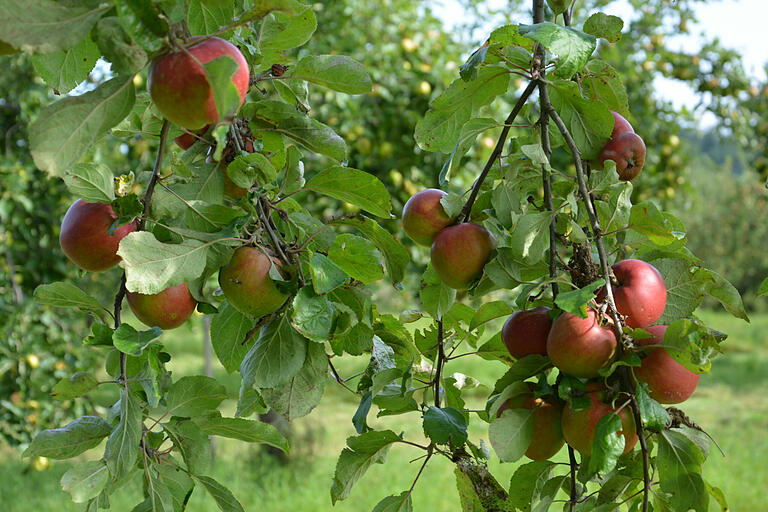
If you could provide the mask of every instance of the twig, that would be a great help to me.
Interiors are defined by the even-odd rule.
[[[344,379],[341,378],[338,372],[333,364],[330,356],[326,353],[327,358],[329,366],[333,375],[338,383],[347,390],[356,395],[358,394],[346,385]]]
[[[445,356],[443,342],[444,333],[443,328],[443,320],[441,318],[437,320],[438,333],[437,334],[438,338],[437,343],[438,353],[436,363],[436,372],[434,382],[435,406],[439,408],[441,404],[440,387],[442,369],[445,362]]]
[[[427,454],[424,461],[421,466],[405,498],[406,500],[410,497],[415,486],[422,473],[433,454],[432,447],[431,444],[428,449]]]

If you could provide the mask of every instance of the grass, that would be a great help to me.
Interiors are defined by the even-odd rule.
[[[223,439],[216,439],[216,462],[209,474],[229,487],[247,510],[303,511],[332,510],[342,512],[371,510],[381,498],[408,490],[420,466],[420,450],[405,445],[393,447],[386,465],[374,465],[347,499],[331,507],[329,492],[336,460],[348,436],[354,435],[351,418],[357,406],[357,397],[329,381],[324,399],[312,414],[295,422],[291,456],[286,466],[264,454],[260,447]],[[721,313],[705,312],[701,315],[708,325],[731,335],[723,345],[725,356],[714,360],[711,374],[704,376],[694,397],[684,404],[683,409],[718,441],[726,457],[713,448],[704,468],[705,479],[725,492],[732,511],[762,510],[765,506],[764,489],[768,488],[768,465],[764,461],[768,448],[768,369],[768,315],[756,316],[749,325]],[[73,504],[59,488],[58,481],[71,463],[53,461],[51,469],[42,472],[30,471],[15,451],[0,449],[0,502],[8,512],[24,512],[31,510],[66,512],[84,510],[82,505]],[[441,457],[434,457],[413,492],[414,510],[457,510],[459,506],[452,465]],[[175,356],[171,366],[176,377],[203,372],[200,329],[183,328],[167,335],[168,350]],[[450,363],[448,371],[466,373],[489,385],[505,371],[504,365],[466,357]],[[420,417],[415,413],[377,420],[372,412],[368,421],[372,426],[406,432],[409,439],[421,441]],[[112,501],[112,510],[130,511],[142,489],[136,481],[119,490]],[[215,503],[200,489],[195,489],[187,509],[191,512],[216,511]],[[491,469],[502,485],[507,485],[515,466],[492,461]],[[366,363],[364,358],[346,358],[339,361],[339,372],[348,376]],[[221,366],[215,366],[215,375],[224,381],[234,397],[239,384],[238,375],[227,375]],[[487,438],[487,429],[482,422],[473,419],[469,439]],[[470,395],[468,402],[469,407],[482,407],[485,391],[481,390]],[[87,456],[92,460],[100,456],[103,445]],[[113,397],[107,394],[97,397],[106,405]],[[224,404],[225,413],[231,413],[234,402]]]

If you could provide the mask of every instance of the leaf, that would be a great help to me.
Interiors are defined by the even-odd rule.
[[[567,0],[547,0],[548,5],[553,12],[555,16],[556,16],[566,11],[570,6],[570,2]]]
[[[525,380],[551,367],[551,363],[548,357],[538,354],[531,354],[517,360],[501,378],[496,383],[492,394],[496,394],[500,393],[508,386],[514,382]]]
[[[119,265],[124,268],[126,273],[126,286],[129,291],[145,294],[156,294],[169,287],[183,283],[193,281],[203,272],[206,262],[206,252],[207,244],[191,239],[186,239],[178,244],[168,244],[158,241],[152,233],[144,231],[130,233],[122,239],[117,253],[122,259]]]
[[[268,17],[265,21],[261,45],[261,49],[264,56],[261,63],[269,65],[269,58],[272,53],[279,57],[279,51],[299,47],[308,42],[317,28],[317,20],[312,8],[294,1],[297,6],[302,5],[302,10],[291,16],[281,16],[277,22]]]
[[[438,177],[439,187],[445,187],[449,181],[449,174],[454,171],[459,167],[462,158],[466,153],[474,144],[477,136],[486,131],[499,125],[495,119],[489,118],[474,118],[466,122],[463,126],[455,146],[443,166]]]
[[[725,309],[735,317],[743,320],[749,323],[749,318],[744,307],[741,295],[735,287],[726,279],[714,271],[709,269],[702,269],[698,274],[702,280],[706,280],[705,288],[707,293],[721,302]]]
[[[247,388],[253,386],[269,388],[275,387],[287,382],[299,372],[303,365],[307,354],[307,340],[296,331],[291,325],[287,315],[282,315],[271,320],[262,327],[259,337],[244,358],[240,368],[240,372],[242,376],[242,387]]]
[[[121,324],[114,332],[112,337],[115,348],[126,354],[136,356],[140,356],[144,348],[157,338],[162,334],[162,330],[157,327],[152,327],[151,329],[143,331],[138,331],[128,324]]]
[[[384,273],[380,254],[373,244],[366,239],[352,234],[344,233],[337,236],[328,253],[329,259],[351,277],[365,284],[369,284],[383,278]]]
[[[585,96],[592,100],[597,100],[603,103],[611,109],[626,117],[629,117],[628,95],[625,87],[617,71],[611,66],[601,59],[593,58],[588,62],[582,77],[582,90]]]
[[[625,441],[624,436],[619,434],[622,429],[622,421],[618,414],[611,412],[601,417],[597,423],[595,430],[592,447],[592,451],[589,461],[589,474],[609,473],[615,467],[619,457],[622,453],[625,446]]]
[[[326,256],[320,253],[314,253],[310,260],[310,270],[312,277],[312,282],[315,292],[320,295],[325,294],[342,285],[349,279],[349,276],[337,265]]]
[[[548,461],[535,461],[519,466],[513,475],[510,482],[509,492],[510,500],[512,504],[522,510],[530,510],[531,504],[534,494],[539,495],[544,485],[551,477],[555,464]]]
[[[649,241],[658,246],[665,246],[678,241],[678,237],[672,232],[670,224],[655,204],[647,202],[632,205],[630,212],[629,227],[639,233],[648,237]]]
[[[695,266],[686,260],[680,259],[665,258],[652,261],[653,266],[657,268],[664,279],[667,289],[667,300],[664,312],[659,321],[660,324],[669,324],[676,320],[690,316],[698,307],[703,300],[705,284],[697,278],[701,275],[694,270]]]
[[[104,453],[104,458],[113,481],[119,480],[130,473],[136,464],[139,453],[139,444],[142,438],[142,406],[138,399],[125,388],[121,388],[119,405],[120,417],[118,424],[112,432],[107,441]]]
[[[597,157],[604,144],[609,138],[613,124],[611,112],[606,105],[583,98],[577,84],[571,81],[561,80],[554,80],[550,89],[552,105],[559,114],[576,144],[583,159],[590,160]]]
[[[289,15],[295,15],[306,6],[295,0],[255,0],[251,5],[249,10],[242,14],[241,21],[250,20],[263,17],[272,12],[279,11]]]
[[[580,289],[574,290],[568,292],[560,293],[555,299],[555,304],[562,310],[582,318],[587,318],[587,310],[586,305],[597,296],[595,292],[605,285],[605,280],[601,278]]]
[[[466,441],[468,436],[467,431],[467,424],[466,420],[459,410],[451,408],[429,407],[423,417],[423,429],[426,436],[436,443],[441,444],[448,444],[457,448],[463,445]]]
[[[185,376],[173,383],[166,395],[166,403],[169,414],[182,417],[194,417],[216,409],[223,400],[227,398],[226,389],[213,378],[204,376]]]
[[[259,152],[256,152],[245,155],[239,155],[227,166],[226,172],[230,179],[238,186],[249,189],[256,182],[261,185],[273,182],[277,177],[277,170],[266,156]]]
[[[368,390],[362,397],[357,409],[352,418],[352,422],[357,433],[361,434],[370,430],[367,424],[367,417],[372,404],[373,392]],[[396,370],[395,368],[390,370]]]
[[[270,445],[286,452],[288,451],[288,442],[273,425],[264,422],[251,420],[240,418],[226,418],[218,416],[205,416],[194,420],[197,425],[207,434],[235,439],[251,443],[261,443]]]
[[[233,495],[231,491],[209,476],[196,475],[191,476],[202,485],[215,501],[219,509],[223,512],[245,512],[242,506]]]
[[[240,66],[231,55],[223,55],[210,60],[202,65],[214,99],[219,119],[226,119],[237,111],[240,106],[240,96],[236,86],[232,80],[233,76]]]
[[[143,48],[134,42],[122,26],[118,17],[112,16],[100,19],[93,30],[93,36],[102,54],[111,64],[111,70],[119,74],[132,75],[141,70],[146,65],[148,58]]]
[[[101,312],[106,310],[95,298],[89,296],[79,288],[73,284],[68,282],[57,282],[52,284],[39,285],[34,292],[34,299],[38,304],[47,305],[55,307],[74,308],[86,312]]]
[[[401,438],[389,429],[384,431],[373,431],[356,436],[347,438],[347,448],[344,448],[337,462],[331,490],[331,498],[333,504],[348,497],[353,487],[373,463],[383,464],[392,443],[399,442]]]
[[[339,166],[335,166],[320,172],[311,178],[305,185],[305,189],[314,191],[348,203],[365,210],[378,217],[385,218],[391,218],[391,203],[389,194],[383,183],[373,175],[356,169]]]
[[[294,299],[293,309],[292,324],[296,330],[309,339],[313,341],[321,343],[329,339],[333,323],[335,308],[326,296],[316,296],[310,287],[302,287]]]
[[[405,491],[399,495],[386,497],[382,500],[374,507],[373,512],[413,512],[413,508],[411,496],[411,491]]]
[[[522,258],[526,263],[534,264],[542,260],[543,256],[549,249],[549,228],[553,213],[547,212],[527,214],[519,219],[511,238],[511,246],[515,256]]]
[[[37,74],[52,88],[63,94],[66,94],[87,78],[99,58],[100,53],[98,48],[91,38],[87,37],[71,48],[43,54],[32,55],[32,63]]]
[[[73,195],[81,198],[87,202],[111,203],[115,199],[114,186],[114,175],[110,169],[103,164],[93,163],[79,163],[74,166],[70,172],[69,170],[63,178],[68,189]]]
[[[696,444],[681,433],[674,430],[664,430],[658,438],[658,445],[657,464],[661,490],[671,495],[671,503],[675,510],[688,510],[693,509],[698,512],[707,512],[709,502],[708,493],[701,475],[701,466],[704,461],[704,455]]]
[[[162,425],[165,431],[176,449],[180,452],[188,470],[193,474],[201,474],[207,471],[211,464],[212,456],[210,438],[191,420],[185,419],[173,418],[171,422],[166,423]]]
[[[501,416],[492,421],[489,428],[489,440],[496,453],[503,462],[513,462],[521,458],[530,445],[534,433],[533,416],[533,411],[529,409],[506,409]]]
[[[469,82],[459,79],[455,80],[446,91],[432,101],[430,109],[417,124],[414,136],[419,146],[424,150],[434,152],[450,153],[460,136],[462,128],[475,112],[492,101],[495,97],[505,93],[509,87],[510,75],[505,68],[498,66],[486,66],[479,71],[477,78]]]
[[[301,369],[286,383],[271,389],[262,389],[262,393],[265,403],[277,412],[285,417],[290,421],[308,414],[319,402],[323,394],[326,376],[328,372],[328,361],[323,344],[312,343],[308,346],[306,359]]]
[[[642,382],[638,382],[635,393],[638,407],[643,423],[644,427],[652,431],[660,432],[666,426],[670,419],[669,414],[663,406],[649,396],[647,383]]]
[[[622,19],[616,16],[611,15],[607,15],[601,12],[598,12],[591,15],[585,22],[583,27],[585,32],[594,36],[603,38],[612,43],[619,41],[624,23]]]
[[[516,311],[505,301],[499,301],[486,302],[480,306],[473,316],[469,326],[470,331],[477,329],[480,326],[494,319],[501,317],[508,316],[514,313]]]
[[[174,512],[183,512],[189,495],[192,491],[194,486],[194,482],[180,467],[173,464],[163,463],[154,466],[158,474],[158,481],[162,483],[168,490],[171,497],[172,505],[171,510]]]
[[[423,275],[422,288],[420,292],[420,300],[425,310],[435,319],[440,319],[449,311],[453,304],[456,296],[456,290],[447,286],[437,275],[430,264]]]
[[[210,330],[212,346],[217,357],[228,373],[232,373],[238,370],[249,348],[247,344],[243,344],[246,334],[255,326],[256,321],[244,315],[228,303],[225,303],[218,313],[211,320]]]
[[[187,3],[187,21],[191,35],[205,35],[213,33],[222,27],[227,26],[232,20],[234,13],[234,6],[231,2],[215,3],[205,0],[192,0]]]
[[[45,457],[55,459],[67,459],[80,454],[98,445],[112,430],[111,426],[105,421],[100,418],[92,416],[83,416],[60,428],[44,430],[38,434],[23,453],[22,457]]]
[[[758,296],[762,297],[763,296],[768,296],[768,277],[763,280],[758,292]]]
[[[117,124],[131,112],[135,99],[135,89],[131,77],[116,77],[100,85],[94,90],[78,96],[69,96],[43,108],[37,118],[29,127],[30,149],[37,167],[53,176],[60,176],[82,157],[92,144],[108,130]]]
[[[93,25],[111,6],[94,8],[74,6],[48,0],[35,0],[15,1],[7,0],[0,3],[0,32],[4,41],[28,53],[48,53],[71,48],[78,44],[89,32]]]
[[[109,473],[106,464],[102,459],[97,461],[85,462],[76,464],[63,475],[60,482],[63,490],[71,495],[74,503],[83,503],[95,497],[105,488],[109,478]]]
[[[68,400],[82,396],[94,389],[98,386],[98,381],[94,376],[86,372],[77,372],[70,377],[63,379],[53,386],[51,393],[51,397],[55,400],[59,401]]]
[[[505,181],[492,190],[491,196],[491,203],[496,214],[496,219],[502,225],[507,228],[513,228],[515,221],[519,218],[516,212],[520,212],[520,197],[509,182]]]
[[[570,27],[565,27],[549,22],[543,22],[533,25],[519,25],[518,29],[520,34],[540,43],[550,52],[558,56],[558,61],[555,70],[555,75],[560,78],[569,79],[583,69],[596,47],[596,41],[595,37]]]
[[[350,57],[339,55],[311,55],[302,58],[293,69],[289,78],[296,78],[326,87],[333,90],[349,94],[360,94],[368,92],[372,89],[372,82],[364,66]]]

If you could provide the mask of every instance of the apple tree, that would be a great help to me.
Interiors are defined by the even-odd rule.
[[[102,352],[108,380],[83,371],[63,379],[54,389],[57,398],[76,399],[101,386],[115,386],[120,396],[105,417],[87,416],[37,435],[25,455],[69,459],[106,441],[101,459],[76,463],[62,478],[62,487],[91,510],[108,507],[111,492],[134,478],[144,483],[135,510],[182,511],[196,486],[210,493],[222,511],[244,510],[234,495],[207,473],[208,434],[289,449],[287,442],[272,426],[249,418],[270,408],[290,420],[311,413],[328,385],[349,386],[334,364],[338,357],[366,355],[371,360],[353,390],[361,404],[350,420],[356,431],[341,451],[330,491],[332,503],[346,499],[372,463],[385,463],[390,448],[413,450],[423,460],[410,489],[394,489],[373,510],[413,510],[412,491],[434,456],[452,461],[463,510],[676,510],[707,510],[711,498],[726,507],[724,495],[701,474],[710,444],[703,430],[676,405],[688,398],[725,337],[697,320],[694,312],[708,294],[734,315],[748,321],[738,291],[688,250],[684,224],[652,203],[630,201],[648,149],[629,121],[628,94],[618,72],[594,54],[598,39],[618,40],[623,22],[600,11],[576,22],[568,2],[532,0],[533,18],[498,27],[464,64],[452,84],[433,100],[413,135],[422,150],[449,155],[435,189],[416,193],[404,208],[402,230],[431,253],[414,305],[403,303],[399,316],[380,312],[371,292],[384,281],[401,290],[410,254],[383,225],[397,226],[387,188],[373,174],[347,166],[347,143],[312,113],[308,92],[318,87],[354,95],[372,90],[365,67],[346,56],[298,51],[318,28],[313,8],[294,0],[224,2],[200,0],[69,2],[7,0],[0,3],[0,33],[7,48],[47,56],[48,66],[81,79],[90,71],[88,55],[102,55],[113,73],[90,91],[49,104],[29,127],[33,162],[53,179],[64,179],[73,201],[61,224],[61,250],[83,270],[120,274],[113,301],[105,303],[67,280],[40,285],[34,293],[39,304],[77,310],[92,317],[91,334],[82,342]],[[235,416],[223,417],[218,407],[228,396],[223,385],[211,377],[170,375],[165,365],[175,356],[163,347],[163,331],[182,324],[194,310],[213,315],[210,334],[216,355],[227,371],[241,373]],[[462,395],[472,379],[448,371],[457,356],[502,361],[510,368],[491,388],[484,410],[468,410]],[[155,164],[127,172],[88,159],[93,151],[110,138],[146,141]],[[449,177],[461,173],[460,159],[479,135],[499,128],[501,135],[470,190],[455,190]],[[421,429],[401,433],[368,425],[375,404],[379,417],[408,414],[419,417]],[[506,487],[489,472],[486,460],[518,461],[525,455],[534,461],[520,466]],[[332,214],[322,218],[305,206],[320,195],[336,202]],[[491,447],[467,434],[469,422],[486,424]],[[503,101],[513,105],[505,120],[491,117],[485,107]],[[146,329],[121,322],[125,301]],[[510,317],[501,332],[491,332],[492,320]],[[551,460],[566,445],[568,465]],[[147,68],[147,92],[136,86]]]

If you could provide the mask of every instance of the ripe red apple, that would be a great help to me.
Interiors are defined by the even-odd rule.
[[[659,347],[647,350],[647,354],[639,368],[633,368],[635,379],[648,383],[650,397],[663,404],[676,404],[687,400],[694,392],[701,376],[687,369],[673,358],[664,348]],[[657,325],[644,328],[654,337],[635,340],[641,345],[645,346],[661,344],[667,325]]]
[[[219,117],[211,87],[201,64],[205,64],[219,57],[227,55],[235,59],[238,67],[231,79],[240,94],[240,105],[242,105],[249,86],[249,72],[247,62],[236,46],[220,38],[212,37],[187,48],[186,52],[179,51],[163,55],[155,59],[149,68],[148,87],[152,100],[163,115],[172,122],[190,131],[199,130],[210,124],[216,123]]]
[[[546,345],[548,335],[552,325],[552,321],[547,313],[552,308],[540,306],[526,310],[517,312],[510,316],[503,326],[501,333],[502,340],[512,357],[519,359],[530,354],[536,354],[547,355]]]
[[[612,132],[609,140],[611,140],[622,134],[627,133],[634,133],[634,130],[630,123],[620,114],[612,110],[611,109],[611,113],[614,119],[614,124]]]
[[[273,261],[280,269],[281,262],[275,258],[271,258],[260,248],[244,246],[235,251],[229,263],[221,268],[219,275],[219,283],[229,303],[241,312],[254,318],[259,318],[278,310],[287,299],[289,295],[279,290],[274,280],[268,274]]]
[[[587,456],[591,454],[595,431],[598,422],[605,415],[612,412],[616,412],[618,408],[612,407],[602,401],[602,386],[592,384],[587,387],[591,403],[588,408],[576,411],[572,410],[570,404],[566,404],[562,414],[562,429],[565,440],[570,446]],[[636,433],[636,427],[632,413],[627,404],[619,413],[623,429],[616,435],[623,435],[625,440],[625,447],[622,455],[632,450],[638,440]]]
[[[659,320],[665,310],[667,293],[665,282],[659,271],[652,265],[641,260],[633,259],[627,259],[613,265],[612,268],[618,283],[613,289],[614,300],[619,313],[626,316],[626,325],[635,328],[648,326]],[[598,295],[598,301],[604,300],[605,293],[603,289]]]
[[[554,401],[534,397],[532,383],[527,383],[531,392],[513,396],[504,402],[498,411],[497,417],[501,415],[504,410],[511,409],[533,409],[533,436],[530,444],[526,451],[525,455],[534,460],[547,460],[556,454],[564,444],[564,440],[561,423],[562,419],[562,406]]]
[[[496,241],[492,234],[485,228],[473,223],[464,223],[447,227],[440,231],[433,241],[431,249],[431,264],[443,282],[450,287],[459,290],[467,289],[472,283],[482,275],[483,269],[490,256],[491,252],[496,246]]]
[[[186,150],[190,148],[190,147],[199,139],[190,133],[185,132],[181,135],[175,138],[174,137],[174,141],[181,149]],[[209,126],[207,125],[200,130],[193,132],[199,135],[203,135]]]
[[[136,221],[117,227],[114,235],[109,235],[107,230],[117,217],[111,205],[99,203],[89,203],[79,199],[70,206],[63,219],[59,239],[62,250],[72,262],[84,270],[93,271],[101,271],[111,268],[121,260],[117,253],[119,244],[123,237],[136,230]]]
[[[440,203],[441,198],[448,194],[438,189],[426,189],[413,195],[405,204],[402,215],[403,228],[407,235],[415,242],[421,245],[430,246],[439,232],[444,228],[450,225],[455,220],[447,215]]]
[[[556,318],[549,333],[547,340],[547,353],[552,363],[563,372],[572,376],[584,378],[590,378],[597,377],[600,369],[610,364],[614,356],[617,345],[615,335],[609,326],[603,327],[598,322],[595,309],[587,308],[587,318],[581,318],[575,315],[565,312]]]
[[[183,324],[192,314],[196,306],[196,302],[190,293],[186,283],[167,288],[156,294],[144,294],[127,291],[126,297],[132,311],[139,320],[148,326],[152,327],[157,326],[164,330],[173,329]]]
[[[646,155],[646,147],[641,137],[634,133],[628,132],[617,136],[609,141],[602,149],[598,157],[599,165],[595,168],[602,169],[606,160],[611,160],[615,162],[620,181],[630,181],[640,174],[643,167]]]

